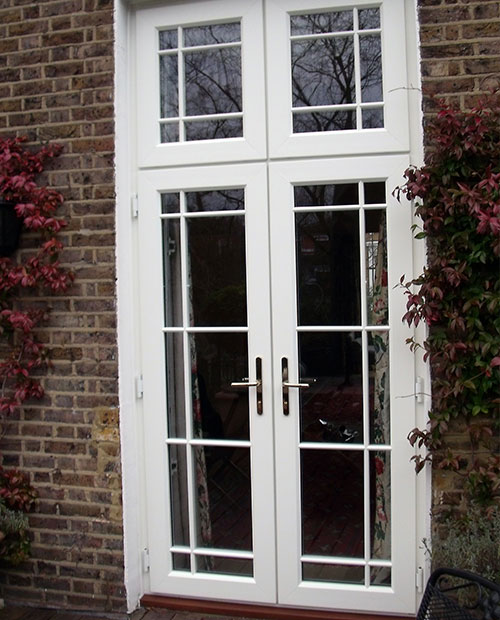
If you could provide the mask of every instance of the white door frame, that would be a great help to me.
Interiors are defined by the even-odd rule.
[[[128,612],[138,608],[142,594],[150,590],[147,561],[144,551],[146,538],[145,481],[142,463],[143,428],[141,400],[136,398],[140,371],[137,361],[141,345],[137,336],[138,299],[134,292],[138,279],[135,249],[137,243],[134,216],[134,196],[137,190],[135,178],[131,171],[136,170],[136,133],[133,127],[135,100],[133,84],[134,80],[130,51],[133,47],[133,21],[136,8],[146,4],[149,0],[115,0],[115,42],[116,184],[117,280],[120,418],[123,491],[123,509],[125,576]],[[410,127],[410,163],[421,166],[423,159],[421,102],[416,0],[401,0],[406,9],[406,45],[408,64]],[[428,536],[430,526],[429,511],[431,489],[429,470],[417,478],[417,510],[416,519],[417,541]],[[417,405],[417,424],[424,424],[430,404],[429,388],[427,386],[422,402]],[[415,271],[419,273],[419,265],[425,264],[425,249],[422,244],[415,244],[413,250]],[[424,378],[425,385],[429,386],[428,366],[418,356],[415,361],[417,375]],[[418,545],[416,566],[428,571],[428,562],[423,545]],[[417,337],[424,337],[424,325],[417,328]]]

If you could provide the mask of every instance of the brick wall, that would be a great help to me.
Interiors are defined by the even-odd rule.
[[[465,109],[472,108],[479,98],[490,92],[500,90],[500,0],[419,0],[423,95],[424,111],[427,119],[436,111],[436,103],[431,96],[436,96]],[[433,477],[434,506],[453,505],[462,492],[456,475],[442,471],[435,471]],[[457,423],[450,438],[452,445],[460,447],[465,451],[470,450],[470,444],[464,441],[465,427]]]
[[[472,107],[480,95],[500,88],[500,2],[496,0],[419,0],[419,10],[422,66],[422,75],[425,111],[429,113],[435,109],[435,103],[430,99],[431,95],[440,97],[466,108]]]
[[[69,223],[61,237],[66,247],[62,259],[77,274],[74,286],[68,295],[49,298],[52,314],[44,335],[53,350],[54,367],[44,382],[47,392],[43,401],[31,403],[7,422],[0,449],[4,464],[28,471],[40,495],[36,512],[30,519],[33,536],[33,558],[21,567],[0,573],[1,593],[8,601],[48,606],[123,611],[124,604],[118,420],[114,269],[113,78],[113,0],[0,0],[0,135],[10,136],[27,134],[32,145],[51,140],[64,145],[63,155],[49,165],[46,180],[62,192],[66,200],[62,214]],[[23,241],[28,252],[29,237]]]

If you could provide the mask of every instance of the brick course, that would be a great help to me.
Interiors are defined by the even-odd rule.
[[[436,110],[436,104],[431,95],[457,105],[464,109],[472,107],[479,97],[500,88],[500,2],[496,0],[419,0],[420,37],[421,41],[421,63],[425,113],[431,114]]]
[[[52,606],[113,611],[124,611],[122,515],[118,420],[115,294],[113,64],[113,4],[111,0],[4,0],[0,5],[0,136],[27,135],[34,146],[47,141],[58,142],[64,146],[63,154],[47,166],[46,181],[65,195],[62,213],[69,223],[60,236],[66,247],[61,260],[76,273],[76,281],[69,294],[46,299],[52,309],[49,327],[45,329],[43,339],[52,347],[54,367],[45,380],[46,395],[42,401],[32,403],[7,421],[0,448],[4,464],[28,471],[40,494],[36,512],[29,517],[33,538],[33,557],[21,567],[0,572],[1,594],[8,601]],[[30,238],[25,237],[21,251],[29,252]]]

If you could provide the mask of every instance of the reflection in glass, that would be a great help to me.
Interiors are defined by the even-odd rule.
[[[195,192],[186,192],[186,208],[188,212],[240,210],[244,209],[244,188],[238,188],[236,189],[227,189],[211,191]]]
[[[178,96],[178,63],[177,54],[168,54],[160,57],[160,115],[162,118],[177,117],[179,113]]]
[[[293,133],[300,133],[330,131],[347,130],[356,128],[356,113],[354,109],[353,110],[337,111],[331,111],[304,113],[293,112]]]
[[[189,546],[189,530],[187,476],[186,447],[177,445],[169,445],[170,494],[171,500],[171,516],[172,538],[173,545],[184,546]]]
[[[358,9],[359,28],[360,30],[380,28],[380,9],[376,8],[371,8],[367,9]]]
[[[189,27],[183,28],[184,42],[184,46],[188,47],[206,45],[210,45],[235,42],[240,41],[241,36],[240,32],[241,28],[239,23],[230,23],[226,24],[216,24],[204,26]]]
[[[381,41],[379,33],[372,35],[367,35],[360,37],[359,45],[360,51],[361,89],[363,102],[371,102],[382,101],[382,74],[381,51]]]
[[[230,575],[235,575],[249,577],[253,577],[253,561],[246,559],[221,557],[219,556],[197,556],[197,572],[209,572]]]
[[[333,565],[314,563],[302,563],[302,578],[306,581],[320,581],[327,582],[346,583],[364,585],[364,566],[355,566]]]
[[[166,193],[161,193],[161,204],[162,214],[174,214],[180,212],[180,196],[179,192],[170,192]]]
[[[194,437],[198,438],[223,439],[249,439],[249,409],[248,388],[235,388],[230,385],[232,381],[239,381],[248,374],[247,334],[242,333],[199,333],[191,335],[191,359],[195,361],[192,380]]]
[[[161,123],[160,128],[160,138],[162,143],[175,142],[179,142],[179,126],[178,121],[174,123]]]
[[[389,336],[388,332],[380,331],[368,333],[369,360],[370,370],[370,393],[369,397],[370,407],[370,419],[371,423],[370,440],[371,444],[379,444],[390,445],[390,384],[389,361]]]
[[[372,530],[372,544],[371,555],[372,559],[390,560],[391,556],[391,488],[390,465],[390,453],[385,451],[370,452],[371,519],[370,519]]]
[[[298,303],[299,325],[360,325],[361,319],[359,237],[359,216],[357,211],[323,211],[319,212],[296,212],[296,229],[297,291]]]
[[[207,496],[201,486],[196,487],[198,495],[196,503],[197,523],[209,518],[211,535],[209,539],[199,531],[198,536],[198,546],[222,549],[252,551],[250,457],[249,448],[200,447],[193,447],[197,461],[200,456],[195,453],[204,453],[205,459],[208,485]],[[200,514],[208,508],[208,514]]]
[[[382,108],[376,108],[372,109],[368,109],[362,110],[362,125],[364,129],[369,129],[384,128],[384,113]]]
[[[353,13],[350,11],[336,11],[321,13],[301,15],[293,15],[290,17],[291,31],[291,36],[313,34],[330,33],[346,31],[353,29]]]
[[[243,136],[243,123],[241,118],[231,118],[227,119],[217,119],[197,121],[185,121],[185,137],[186,141],[203,140],[220,139],[237,138]]]
[[[188,554],[176,553],[172,553],[173,567],[174,570],[186,571],[190,571],[190,557]]]
[[[303,553],[326,556],[362,558],[364,553],[363,470],[363,451],[311,450],[301,449],[301,459],[302,545]]]
[[[186,112],[188,116],[242,111],[241,60],[241,51],[239,47],[233,48],[213,49],[184,53],[186,105]]]
[[[387,261],[386,214],[384,209],[366,209],[365,214],[365,252],[367,299],[367,308],[368,324],[375,325],[387,325],[388,319]]]
[[[169,437],[186,438],[185,405],[184,376],[184,367],[183,338],[181,333],[170,333],[166,332],[165,337],[166,373],[167,403],[167,410],[168,432]]]
[[[321,206],[356,205],[359,203],[358,194],[358,183],[340,183],[335,185],[331,184],[303,186],[294,186],[294,207]]]
[[[163,30],[159,32],[159,50],[168,50],[177,48],[178,45],[177,28],[173,29]]]
[[[180,222],[178,218],[162,219],[163,274],[164,279],[163,286],[165,323],[165,327],[182,326],[181,267]],[[167,200],[161,201],[167,203]]]
[[[353,36],[335,37],[335,38],[292,41],[292,91],[294,107],[353,103],[355,99],[354,60]]]
[[[247,322],[246,293],[245,230],[245,219],[241,216],[189,218],[187,224],[190,277],[190,290],[192,310],[192,326],[245,326]]]
[[[299,357],[300,379],[310,384],[309,389],[300,391],[301,440],[307,442],[350,443],[359,443],[363,441],[363,404],[361,332],[341,333],[316,333],[299,333]]]

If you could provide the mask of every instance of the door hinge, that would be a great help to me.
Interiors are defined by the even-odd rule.
[[[423,403],[424,399],[424,381],[423,377],[418,376],[415,380],[415,394],[416,402],[419,403]]]
[[[144,573],[149,572],[150,568],[149,548],[144,548],[142,552],[142,568]]]
[[[138,199],[138,195],[134,192],[131,196],[131,212],[132,218],[137,218],[139,213]]]
[[[143,381],[143,377],[144,376],[140,375],[135,377],[135,391],[136,399],[142,399],[143,397],[144,392]]]
[[[423,569],[422,567],[418,567],[416,573],[416,588],[418,593],[422,593],[423,591]]]

